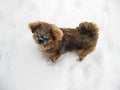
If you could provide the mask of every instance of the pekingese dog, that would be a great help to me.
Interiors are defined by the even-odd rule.
[[[93,51],[95,49],[98,38],[98,29],[96,25],[90,22],[85,22],[81,23],[75,28],[60,28],[53,24],[50,24],[45,22],[39,21],[35,21],[37,22],[30,23],[29,26],[33,34],[33,38],[37,44],[41,52],[42,52],[49,56],[51,60],[55,62],[57,60],[58,60],[63,53],[68,52],[74,51],[75,52],[78,54],[80,62],[83,58]]]

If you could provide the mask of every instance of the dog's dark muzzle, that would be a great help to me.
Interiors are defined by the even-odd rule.
[[[40,44],[44,43],[44,40],[38,39],[38,41]]]
[[[42,36],[39,36],[38,34],[38,40],[37,40],[39,44],[44,45],[46,44],[48,40]]]

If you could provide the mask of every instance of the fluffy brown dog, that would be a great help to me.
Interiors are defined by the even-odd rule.
[[[81,23],[78,27],[71,29],[73,28],[59,28],[56,26],[52,24],[44,23],[46,22],[37,21],[36,22],[30,23],[29,26],[33,34],[33,37],[35,41],[39,47],[40,51],[41,51],[49,56],[52,61],[54,61],[58,60],[60,56],[64,53],[69,51],[73,51],[77,53],[80,61],[86,56],[94,50],[97,42],[98,36],[98,29],[96,25],[92,23],[86,22]]]

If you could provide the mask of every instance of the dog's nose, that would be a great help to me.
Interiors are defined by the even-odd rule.
[[[49,39],[44,36],[40,35],[39,34],[37,40],[39,44],[44,45],[47,43],[48,40]]]
[[[44,41],[43,36],[38,35],[38,41],[39,43],[43,43]]]
[[[39,39],[38,42],[39,44],[43,45],[44,44],[44,40]]]
[[[40,37],[38,37],[39,42],[40,41],[43,41],[44,39]]]

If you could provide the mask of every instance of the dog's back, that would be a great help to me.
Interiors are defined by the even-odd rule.
[[[98,29],[96,25],[91,23],[86,22],[82,22],[84,23],[81,23],[78,27],[74,29],[68,28],[60,28],[63,32],[64,35],[63,38],[62,42],[64,46],[63,45],[64,51],[64,52],[68,51],[77,50],[82,50],[89,49],[95,47],[96,43],[97,43],[98,35]]]

